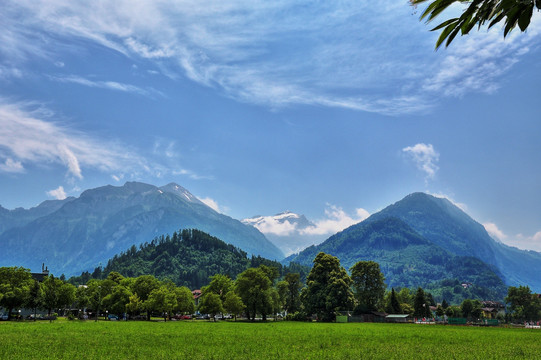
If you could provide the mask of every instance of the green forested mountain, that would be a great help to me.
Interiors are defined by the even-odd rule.
[[[22,266],[32,269],[39,269],[42,263],[46,263],[51,271],[71,276],[105,262],[110,258],[134,244],[140,244],[162,234],[171,233],[180,228],[196,228],[209,233],[252,254],[258,255],[271,259],[279,260],[283,258],[283,253],[256,229],[215,211],[203,203],[185,189],[175,184],[169,184],[161,187],[135,182],[128,182],[122,186],[105,186],[84,191],[79,197],[62,202],[49,203],[38,208],[45,211],[12,227],[0,232],[0,266]],[[0,220],[4,217],[29,218],[29,212],[5,211],[0,210]]]
[[[541,292],[541,278],[538,273],[541,268],[541,252],[519,250],[496,241],[490,237],[484,227],[446,199],[436,197],[423,193],[415,193],[407,196],[400,201],[371,216],[366,222],[371,222],[390,217],[400,218],[419,234],[428,240],[455,255],[474,257],[496,268],[506,284],[512,286],[526,285],[536,292]]]
[[[456,303],[466,298],[502,299],[506,292],[506,288],[496,269],[474,257],[455,255],[423,237],[402,220],[394,217],[389,217],[364,222],[352,226],[339,233],[332,236],[320,245],[309,247],[297,255],[288,259],[308,266],[320,250],[338,257],[342,265],[347,268],[362,260],[372,260],[378,262],[385,277],[387,286],[397,288],[405,287],[412,288],[421,286],[430,290],[439,301],[446,296],[446,300]]]
[[[288,266],[284,266],[278,262],[255,256],[248,257],[246,252],[204,232],[197,230],[183,230],[178,232],[174,232],[172,236],[161,236],[138,246],[133,245],[126,251],[114,256],[108,262],[105,268],[97,267],[93,273],[84,272],[79,276],[71,278],[70,282],[77,284],[83,284],[92,278],[105,278],[110,272],[115,271],[127,277],[136,277],[142,275],[152,275],[160,279],[169,279],[180,286],[186,286],[192,289],[208,284],[209,277],[216,274],[229,275],[233,280],[240,273],[250,267],[257,267],[262,264],[267,266],[276,267],[281,275],[291,272],[299,272],[304,279],[310,268],[293,263]]]

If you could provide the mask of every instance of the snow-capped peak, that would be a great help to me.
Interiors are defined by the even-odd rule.
[[[262,216],[260,215],[249,218],[242,220],[242,222],[248,225],[254,226],[259,228],[262,225],[266,223],[277,223],[282,224],[287,222],[288,223],[295,226],[297,228],[303,228],[307,226],[314,226],[304,215],[300,215],[292,212],[288,210],[277,214],[272,216]]]
[[[190,202],[196,203],[200,203],[200,200],[189,192],[189,191],[179,185],[174,183],[171,183],[166,185],[159,188],[159,190],[170,193],[172,193]]]

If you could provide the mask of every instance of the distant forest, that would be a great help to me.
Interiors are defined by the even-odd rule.
[[[110,272],[117,272],[126,277],[137,277],[143,275],[152,275],[161,280],[169,279],[179,286],[185,286],[191,289],[199,288],[208,283],[209,277],[218,274],[228,275],[232,279],[247,269],[264,265],[277,269],[281,278],[288,273],[299,273],[303,282],[311,268],[293,262],[287,267],[276,261],[266,259],[260,256],[248,256],[246,252],[200,230],[191,229],[189,230],[180,230],[172,235],[161,236],[142,244],[138,248],[134,245],[126,251],[110,259],[104,269],[100,266],[96,267],[93,272],[83,272],[80,276],[72,277],[68,281],[74,285],[85,284],[91,279],[105,279]]]

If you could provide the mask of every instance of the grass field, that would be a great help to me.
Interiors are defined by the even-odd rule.
[[[59,320],[54,322],[0,322],[0,359],[238,359],[356,359],[360,358],[401,359],[430,359],[439,358],[462,359],[528,359],[541,358],[541,330],[417,325],[413,324],[331,323],[308,323],[286,322],[250,323],[185,321],[181,322],[88,322]]]

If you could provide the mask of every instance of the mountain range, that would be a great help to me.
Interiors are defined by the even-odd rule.
[[[316,228],[316,224],[309,220],[303,215],[289,211],[285,211],[271,216],[263,216],[259,215],[249,218],[241,220],[244,224],[253,226],[259,230],[273,243],[287,255],[296,253],[313,244],[317,244],[325,240],[331,234],[315,234],[312,230]]]
[[[506,286],[528,285],[533,291],[541,292],[541,277],[537,276],[541,265],[541,253],[513,248],[492,239],[483,227],[450,201],[423,193],[414,193],[374,214],[365,220],[329,237],[318,245],[312,245],[284,259],[283,248],[287,252],[300,244],[297,236],[304,229],[314,228],[314,224],[302,215],[286,212],[271,216],[259,216],[239,221],[215,211],[185,189],[174,183],[159,187],[137,182],[128,182],[122,186],[105,186],[84,191],[79,197],[46,201],[31,209],[8,210],[0,207],[0,266],[21,266],[38,270],[43,262],[56,274],[75,275],[95,268],[128,249],[150,241],[154,238],[180,230],[197,229],[236,247],[250,255],[257,255],[272,260],[281,260],[284,265],[292,261],[309,267],[317,253],[321,251],[337,256],[347,269],[359,260],[372,260],[380,263],[388,285],[394,287],[414,287],[421,286],[434,290],[435,295],[451,300],[466,297],[503,298]],[[293,230],[289,244],[284,241],[288,237],[276,236],[281,242],[271,243],[256,226],[268,233]]]
[[[483,226],[474,220],[447,199],[439,198],[423,193],[414,193],[374,214],[362,222],[352,226],[332,236],[319,245],[310,247],[295,255],[290,256],[286,260],[308,265],[319,251],[326,252],[338,257],[344,266],[348,267],[360,260],[373,260],[380,263],[390,286],[426,285],[439,279],[440,281],[453,279],[465,284],[479,285],[486,288],[501,289],[502,284],[515,286],[528,284],[534,291],[541,292],[541,279],[538,274],[541,264],[541,253],[516,249],[496,241],[490,237]]]
[[[133,245],[137,245],[150,240],[159,235],[171,233],[180,229],[199,229],[219,238],[251,254],[260,255],[271,260],[279,260],[284,257],[283,253],[256,229],[215,211],[179,185],[172,183],[161,187],[137,182],[128,182],[124,185],[117,187],[109,185],[84,191],[78,198],[70,198],[60,201],[47,201],[30,210],[18,209],[12,210],[0,209],[0,225],[3,230],[0,234],[0,266],[22,266],[32,269],[39,269],[42,263],[46,263],[50,270],[58,274],[63,273],[67,276],[71,276],[94,267]]]

